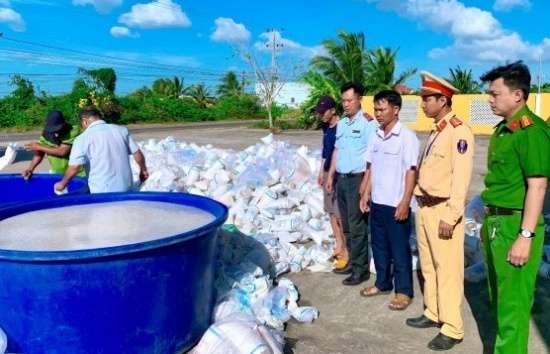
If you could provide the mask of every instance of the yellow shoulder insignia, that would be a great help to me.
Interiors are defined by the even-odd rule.
[[[532,125],[533,124],[533,120],[529,117],[525,115],[521,117],[520,122],[522,128],[525,128]]]
[[[458,126],[463,124],[463,122],[459,119],[455,117],[453,117],[448,121],[450,122],[452,126],[456,128]]]

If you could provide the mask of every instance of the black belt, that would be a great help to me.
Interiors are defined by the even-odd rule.
[[[485,211],[487,215],[512,215],[518,213],[520,213],[524,210],[520,209],[517,209],[507,208],[492,206],[485,206]]]
[[[337,176],[343,178],[349,178],[362,177],[364,174],[364,172],[359,172],[361,173],[337,173]]]
[[[420,196],[416,196],[418,202],[421,207],[425,206],[430,207],[435,206],[444,202],[448,200],[450,198],[432,196],[425,194]]]

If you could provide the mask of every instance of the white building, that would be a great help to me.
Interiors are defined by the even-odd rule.
[[[293,108],[297,108],[306,101],[310,93],[310,88],[308,84],[297,82],[285,82],[282,87],[275,99],[276,104],[285,106]],[[261,97],[262,93],[261,87],[257,82],[255,86],[255,91],[258,96]]]

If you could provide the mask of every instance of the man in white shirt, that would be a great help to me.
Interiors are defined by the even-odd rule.
[[[103,120],[101,112],[94,108],[84,108],[80,113],[81,125],[84,132],[75,139],[69,159],[69,165],[62,180],[54,185],[57,191],[63,191],[68,183],[78,172],[82,166],[89,165],[88,182],[90,193],[125,192],[131,189],[133,183],[129,155],[133,156],[140,169],[139,177],[142,182],[149,178],[144,156],[130,135],[127,128],[107,123]]]
[[[364,189],[359,206],[364,213],[370,209],[371,221],[371,243],[376,273],[376,281],[374,286],[365,288],[360,292],[362,296],[369,297],[388,293],[395,288],[395,295],[388,307],[393,310],[405,310],[412,301],[413,292],[411,251],[409,241],[411,231],[410,212],[410,205],[416,178],[416,171],[419,149],[419,143],[415,133],[399,122],[398,117],[402,104],[401,96],[396,91],[384,90],[374,96],[375,119],[381,123],[372,143],[367,150],[367,171],[363,180]]]

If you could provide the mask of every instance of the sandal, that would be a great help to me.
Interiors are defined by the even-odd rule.
[[[364,288],[360,291],[360,295],[363,297],[371,297],[381,295],[385,295],[390,293],[390,291],[385,291],[379,290],[376,286],[373,286]]]
[[[402,311],[404,310],[411,304],[412,300],[413,299],[408,296],[403,294],[396,294],[395,298],[393,299],[392,300],[388,306],[390,310],[398,311]]]

